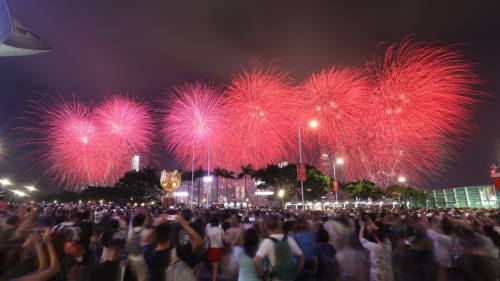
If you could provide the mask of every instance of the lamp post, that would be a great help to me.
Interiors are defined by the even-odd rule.
[[[302,165],[303,163],[302,155],[301,138],[301,126],[298,126],[298,136],[299,154],[299,164]],[[304,208],[304,183],[302,179],[300,180],[301,188],[301,197],[302,205]],[[309,127],[313,129],[317,128],[318,126],[319,125],[317,120],[311,120],[309,123]]]

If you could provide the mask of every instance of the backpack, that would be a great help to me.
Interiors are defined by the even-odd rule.
[[[282,281],[295,281],[297,274],[297,266],[293,259],[293,255],[290,247],[287,240],[287,235],[285,235],[283,239],[279,240],[271,237],[268,238],[273,242],[276,261],[276,263],[272,269],[271,277],[278,279]]]

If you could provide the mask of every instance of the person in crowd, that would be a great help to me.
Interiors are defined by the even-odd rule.
[[[304,264],[302,270],[299,274],[298,279],[306,281],[314,279],[315,271],[314,273],[315,267],[314,248],[316,243],[314,235],[311,229],[311,225],[305,217],[300,217],[294,225],[293,229],[293,233],[292,237],[295,240],[302,251],[305,259]]]
[[[274,281],[291,281],[295,280],[297,274],[303,267],[305,258],[302,251],[295,240],[283,233],[281,220],[275,215],[269,215],[264,223],[269,236],[263,240],[258,249],[253,261],[255,269],[259,276],[264,277],[268,277]],[[298,263],[294,264],[293,257],[298,257]],[[265,261],[266,266],[262,266]]]
[[[145,252],[144,256],[150,272],[149,277],[150,275],[149,281],[164,281],[165,274],[164,273],[170,263],[172,231],[173,225],[168,223],[162,223],[156,227],[155,234],[156,242],[148,247]]]
[[[320,227],[317,233],[316,239],[317,243],[313,250],[313,255],[315,259],[315,269],[314,271],[317,281],[328,281],[326,280],[335,281],[339,276],[339,271],[338,264],[336,258],[336,249],[329,243],[330,239],[328,232],[322,227]]]
[[[218,272],[219,268],[219,264],[222,258],[224,247],[223,243],[224,233],[223,229],[219,225],[219,220],[217,216],[213,216],[206,228],[205,233],[208,241],[208,245],[207,258],[211,266],[212,274],[212,281],[217,281]]]
[[[391,261],[392,261],[392,249],[391,244],[387,236],[385,227],[382,225],[375,225],[368,217],[368,226],[366,227],[366,223],[363,218],[358,221],[360,227],[359,236],[359,240],[364,248],[368,250],[370,254],[370,281],[392,281],[394,278]],[[369,233],[371,234],[375,241],[370,241],[365,238],[365,228],[367,228]]]
[[[96,265],[92,271],[90,279],[91,281],[108,280],[134,281],[133,274],[130,269],[125,263],[122,258],[124,252],[125,246],[125,241],[124,237],[118,238],[114,236],[111,240],[106,243],[108,249],[105,261]],[[117,229],[112,232],[118,233]]]
[[[234,247],[233,254],[238,264],[238,281],[260,281],[260,279],[253,264],[253,260],[256,254],[259,244],[259,237],[257,232],[254,227],[249,229],[245,230],[243,236],[243,245],[238,245]]]

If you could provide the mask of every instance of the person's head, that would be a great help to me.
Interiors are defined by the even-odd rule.
[[[214,227],[218,227],[219,225],[219,219],[218,217],[214,215],[214,216],[211,217],[209,223],[210,221],[210,226]]]
[[[375,235],[378,240],[378,242],[385,242],[387,238],[387,228],[383,223],[379,222],[375,222],[375,224],[377,227],[377,228],[374,232]]]
[[[266,218],[265,225],[267,230],[272,233],[277,233],[281,232],[282,228],[280,219],[275,215],[271,215]]]
[[[258,247],[259,241],[259,237],[257,232],[253,227],[248,229],[244,232],[243,239],[243,244],[244,250],[247,256],[251,258],[253,258],[254,257]]]
[[[193,214],[191,210],[189,209],[183,209],[181,212],[182,215],[185,221],[189,223],[189,221],[190,223],[193,217]]]
[[[302,217],[298,219],[294,225],[294,231],[297,232],[305,232],[309,231],[310,226],[307,220],[303,217]]]
[[[453,225],[450,219],[449,219],[445,217],[445,218],[442,219],[441,224],[441,230],[442,230],[444,234],[451,235],[453,231]]]
[[[165,223],[158,225],[156,228],[156,235],[157,243],[160,245],[164,245],[169,243],[171,239],[171,234],[172,230],[171,229],[171,225],[167,223]]]
[[[110,261],[118,261],[121,259],[125,245],[125,239],[112,239],[108,244],[107,249],[108,247],[108,253],[107,260]]]
[[[132,222],[132,227],[139,227],[143,226],[143,225],[145,221],[145,215],[143,214],[138,214],[134,216]]]
[[[320,243],[325,244],[329,242],[329,235],[328,233],[324,228],[320,227],[317,233],[317,237],[316,238],[319,244]]]

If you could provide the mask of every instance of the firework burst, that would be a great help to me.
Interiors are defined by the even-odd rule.
[[[394,178],[401,174],[417,179],[427,175],[440,173],[443,161],[447,156],[451,156],[448,152],[450,145],[456,144],[458,136],[463,137],[472,127],[470,117],[471,106],[477,102],[474,95],[478,93],[473,86],[479,82],[473,73],[471,64],[467,63],[461,54],[452,50],[449,46],[441,47],[431,44],[415,42],[409,38],[398,45],[394,44],[388,47],[384,56],[375,58],[367,64],[366,73],[373,83],[371,95],[368,102],[370,110],[365,121],[366,142],[361,147],[359,163],[363,166],[356,170],[375,179],[382,177]]]
[[[277,163],[291,157],[296,158],[290,152],[295,143],[294,139],[297,123],[296,117],[297,109],[296,95],[290,79],[287,74],[279,72],[272,68],[265,70],[261,68],[255,68],[249,71],[244,71],[232,81],[228,91],[228,114],[229,128],[226,140],[224,159],[226,167],[238,167],[242,165],[250,164],[254,167],[258,168],[271,163]]]
[[[78,190],[87,185],[107,185],[114,184],[119,177],[129,168],[131,156],[137,153],[148,154],[147,148],[151,145],[152,125],[147,106],[124,97],[119,97],[108,99],[94,111],[88,106],[77,100],[66,102],[62,99],[58,100],[45,95],[45,100],[33,102],[35,110],[29,114],[34,126],[22,130],[34,133],[35,137],[27,144],[33,144],[38,146],[37,154],[39,161],[38,165],[46,170],[45,175],[54,177],[54,181],[69,190]],[[119,125],[123,130],[116,130],[111,124]],[[111,131],[110,126],[115,129]]]
[[[353,152],[362,133],[364,122],[362,122],[368,109],[369,83],[362,75],[362,70],[353,68],[329,68],[311,76],[299,87],[301,107],[299,121],[303,125],[304,144],[310,151],[309,161],[316,162],[319,157],[318,152],[327,152],[338,157],[350,157]],[[317,122],[317,128],[311,128],[307,126],[312,121]],[[348,161],[345,165],[350,165]]]
[[[226,120],[227,112],[224,97],[224,92],[222,88],[207,84],[197,82],[176,87],[163,102],[165,106],[163,113],[162,135],[169,151],[173,152],[178,162],[182,164],[186,169],[191,169],[191,163],[194,152],[195,163],[195,167],[201,166],[206,167],[209,153],[212,168],[219,163],[221,150],[223,149],[222,142],[223,138],[227,135]]]

